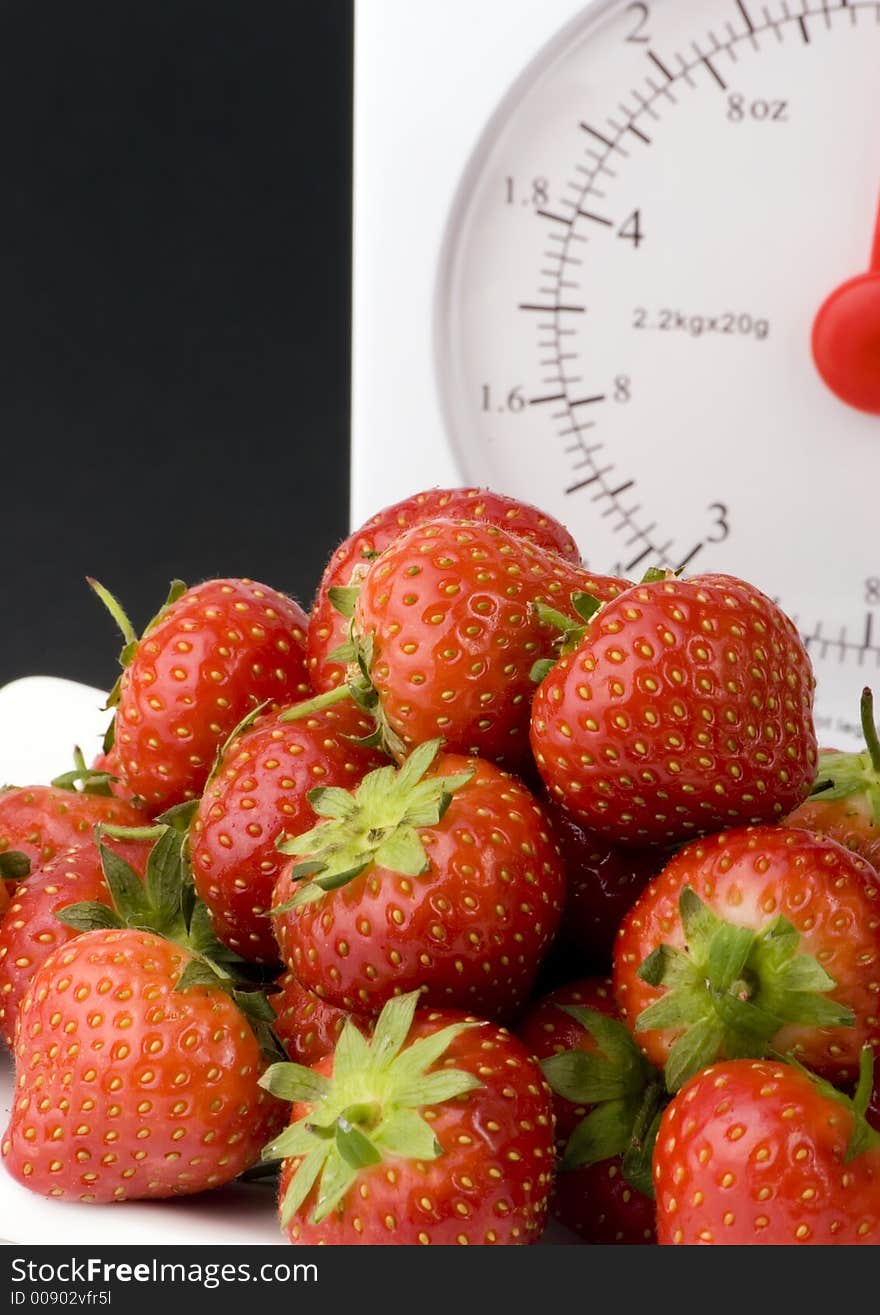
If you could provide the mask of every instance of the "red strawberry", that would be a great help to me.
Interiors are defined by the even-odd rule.
[[[281,1107],[257,1085],[266,1064],[245,1014],[221,987],[195,984],[182,989],[184,969],[194,961],[184,949],[150,932],[113,928],[88,932],[53,952],[33,979],[22,1002],[15,1051],[19,1080],[9,1126],[2,1142],[2,1157],[11,1176],[33,1191],[60,1199],[99,1202],[189,1194],[229,1182],[258,1159],[261,1145],[280,1125]]]
[[[614,940],[621,920],[651,878],[659,872],[663,864],[663,853],[655,848],[642,849],[610,845],[605,839],[582,828],[550,795],[542,800],[554,826],[566,870],[566,900],[559,934],[583,953],[592,967],[603,970],[611,966]]]
[[[277,961],[278,949],[267,912],[282,863],[275,841],[312,828],[317,820],[306,795],[317,786],[352,786],[386,759],[379,752],[351,742],[369,735],[373,724],[352,704],[342,704],[299,718],[295,707],[289,711],[295,719],[288,721],[285,714],[265,717],[234,740],[218,762],[199,804],[192,828],[192,857],[197,891],[211,911],[215,932],[224,943],[247,959],[265,962]]]
[[[563,657],[542,682],[533,702],[531,739],[536,762],[545,784],[582,824],[619,843],[654,843],[678,840],[727,825],[782,818],[808,794],[816,772],[816,745],[812,717],[814,680],[810,662],[795,627],[778,606],[752,586],[730,577],[715,575],[683,580],[666,578],[636,586],[597,611],[577,649]]]
[[[144,824],[144,813],[131,804],[105,794],[96,794],[51,786],[37,785],[0,791],[0,852],[17,851],[25,854],[35,866],[43,864],[61,851],[91,841],[95,827],[100,824],[140,827]]]
[[[741,1059],[708,1068],[694,1078],[668,1105],[659,1128],[654,1157],[658,1241],[664,1245],[877,1245],[880,1241],[880,1136],[865,1123],[864,1111],[870,1086],[870,1063],[863,1069],[867,1077],[853,1101],[799,1069],[780,1062]]]
[[[90,767],[91,772],[106,779],[108,792],[118,798],[129,799],[131,793],[125,782],[122,765],[115,745],[109,752],[101,752],[94,759]]]
[[[292,1060],[307,1067],[334,1050],[347,1016],[345,1011],[331,1005],[303,986],[292,973],[286,972],[278,980],[279,991],[268,998],[276,1014],[273,1030]]]
[[[519,1041],[495,1025],[452,1012],[415,1011],[417,993],[391,1000],[380,1016],[370,1043],[349,1020],[333,1054],[311,1067],[275,1065],[262,1081],[275,1094],[294,1101],[290,1125],[265,1152],[266,1158],[283,1158],[279,1200],[282,1229],[297,1244],[487,1245],[537,1242],[544,1226],[553,1169],[553,1118],[549,1092],[539,1067]]]
[[[475,754],[516,768],[528,760],[529,705],[535,688],[531,672],[536,661],[552,655],[558,632],[536,605],[552,603],[564,624],[574,625],[574,602],[582,593],[611,598],[627,583],[589,575],[586,571],[495,526],[433,520],[403,533],[367,570],[353,605],[354,653],[371,683],[363,700],[368,707],[377,700],[380,725],[389,732],[390,746],[398,756],[411,747],[442,734],[449,751]]]
[[[109,904],[112,896],[104,876],[98,844],[92,843],[66,850],[33,871],[17,888],[10,907],[0,927],[0,1034],[11,1050],[20,1002],[30,981],[50,954],[78,934],[55,915],[67,906],[85,901]],[[142,877],[151,847],[149,840],[111,842],[112,849]]]
[[[390,765],[366,776],[354,794],[331,788],[311,792],[310,801],[323,823],[281,847],[298,858],[282,872],[275,894],[274,926],[285,962],[304,984],[335,1005],[365,1013],[376,1013],[392,994],[421,988],[429,1005],[472,1008],[489,1016],[510,1016],[527,997],[539,965],[557,929],[564,893],[563,869],[543,811],[524,786],[489,763],[438,753],[438,740],[418,748],[399,771]]]
[[[663,1091],[660,1076],[643,1060],[625,1028],[618,1021],[610,981],[592,977],[560,988],[530,1006],[516,1030],[528,1048],[540,1061],[554,1094],[557,1142],[563,1158],[551,1207],[556,1218],[591,1244],[644,1243],[654,1241],[654,1210],[650,1171],[651,1125],[658,1121]],[[645,1136],[645,1145],[635,1145],[636,1136]]]
[[[153,812],[201,795],[218,750],[246,715],[265,703],[286,704],[308,693],[304,648],[307,619],[297,603],[267,586],[242,579],[218,579],[181,592],[173,590],[169,602],[138,641],[122,610],[99,585],[95,588],[112,609],[127,641],[122,657],[125,664],[118,690],[118,706],[115,719],[115,749],[127,785]]]
[[[406,530],[417,524],[440,517],[493,524],[577,563],[580,557],[578,548],[568,531],[551,517],[531,506],[500,494],[473,488],[427,490],[382,510],[346,539],[333,554],[322,578],[309,621],[308,638],[308,666],[314,690],[322,693],[341,683],[345,676],[345,666],[331,660],[331,653],[347,639],[347,624],[333,605],[330,590],[358,583],[370,562]]]
[[[869,861],[876,868],[880,863],[880,742],[874,722],[872,691],[866,687],[861,698],[861,720],[866,742],[865,751],[856,754],[840,753],[834,750],[821,751],[813,795],[790,814],[787,824],[808,829],[829,836]]]
[[[718,834],[684,847],[647,887],[623,921],[615,949],[614,982],[621,1013],[654,1064],[665,1065],[670,1091],[714,1060],[792,1051],[804,1064],[838,1081],[854,1079],[862,1045],[880,1043],[877,997],[880,960],[880,880],[869,865],[833,841],[797,829],[758,827]]]

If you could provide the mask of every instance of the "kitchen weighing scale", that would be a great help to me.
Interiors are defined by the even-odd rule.
[[[880,559],[873,509],[880,475],[880,241],[875,241],[880,183],[880,4],[867,0],[552,0],[446,0],[443,5],[366,0],[356,6],[353,466],[353,521],[430,484],[481,483],[537,503],[570,525],[591,567],[639,578],[647,566],[741,574],[777,598],[798,623],[816,667],[821,741],[845,747],[855,737],[859,690],[874,680],[880,658]]]

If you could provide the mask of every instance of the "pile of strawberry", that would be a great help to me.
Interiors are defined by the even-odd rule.
[[[278,1165],[280,1224],[292,1243],[501,1244],[537,1242],[550,1212],[588,1243],[880,1243],[880,1101],[873,1085],[873,1051],[880,1041],[880,749],[868,692],[863,696],[864,754],[818,753],[812,721],[814,674],[796,628],[771,599],[734,577],[650,571],[639,583],[591,574],[563,526],[527,505],[481,490],[431,490],[384,511],[346,541],[329,562],[310,616],[269,586],[226,578],[187,589],[179,582],[140,638],[114,598],[92,581],[125,636],[104,751],[51,783],[0,792],[0,1033],[14,1055],[17,1079],[10,1123],[0,1142],[5,1169],[32,1190],[63,1201],[110,1202],[196,1193]]]

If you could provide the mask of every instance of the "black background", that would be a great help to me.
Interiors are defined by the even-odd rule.
[[[346,530],[348,477],[352,4],[349,0],[8,0],[0,3],[0,603],[0,682],[24,674],[67,675],[106,687],[116,676],[117,632],[82,580],[93,573],[120,596],[139,627],[161,602],[169,579],[245,574],[296,593],[307,607],[326,555]]]

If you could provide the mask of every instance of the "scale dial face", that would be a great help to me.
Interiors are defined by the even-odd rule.
[[[811,335],[818,310],[835,288],[869,267],[880,185],[880,3],[857,0],[621,0],[590,5],[525,71],[487,127],[464,177],[451,215],[438,280],[436,334],[439,387],[450,437],[466,477],[538,503],[570,525],[591,567],[637,578],[652,565],[741,575],[779,599],[805,635],[818,675],[817,723],[822,742],[845,747],[855,731],[860,690],[880,668],[880,416],[856,410],[830,392],[812,359]]]

